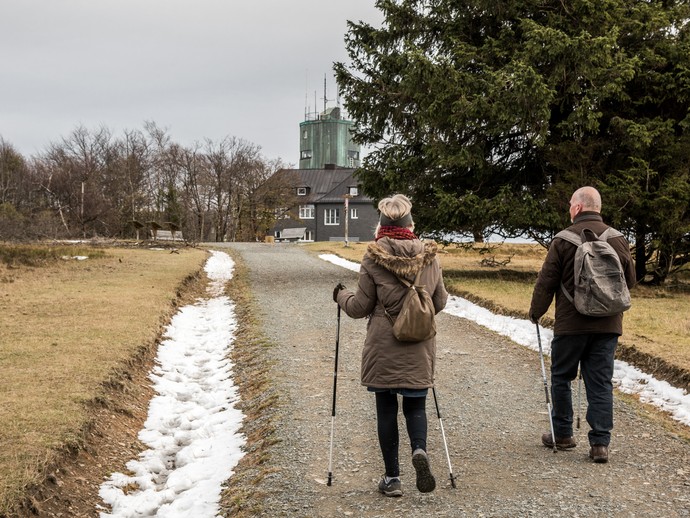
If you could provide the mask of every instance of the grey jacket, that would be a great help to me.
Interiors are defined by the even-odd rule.
[[[351,318],[370,317],[362,354],[361,371],[361,384],[374,388],[401,388],[420,389],[433,387],[436,350],[435,338],[420,343],[400,342],[393,336],[391,323],[385,315],[382,303],[391,315],[396,316],[402,307],[402,300],[407,288],[397,279],[396,274],[412,282],[418,271],[423,269],[419,283],[425,286],[431,296],[437,313],[445,307],[448,295],[443,281],[440,263],[436,255],[438,246],[433,241],[399,240],[383,237],[375,243],[370,243],[361,264],[358,286],[356,292],[344,288],[338,293],[337,302]]]

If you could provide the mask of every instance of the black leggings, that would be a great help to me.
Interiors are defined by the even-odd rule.
[[[378,437],[385,465],[386,475],[390,477],[399,477],[399,462],[398,451],[399,447],[398,416],[398,401],[397,394],[386,391],[387,392],[376,392],[377,423]],[[403,397],[402,406],[412,451],[420,448],[426,451],[427,428],[427,421],[425,409],[426,397]]]

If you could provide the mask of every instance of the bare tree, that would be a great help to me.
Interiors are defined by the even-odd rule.
[[[279,175],[275,174],[285,166],[280,160],[267,160],[262,158],[254,162],[249,174],[244,177],[243,192],[244,201],[240,211],[240,227],[238,231],[238,239],[250,241],[263,240],[268,231],[276,222],[276,207],[290,207],[296,204],[296,187],[297,178],[295,174],[284,172]]]
[[[183,229],[187,235],[193,235],[195,241],[205,241],[207,237],[208,218],[211,211],[213,196],[212,183],[209,175],[208,164],[200,150],[200,146],[196,143],[193,147],[183,149],[180,155],[180,163],[183,192],[183,204],[188,215],[187,220],[187,228]]]
[[[26,184],[27,168],[24,157],[9,143],[0,136],[0,205],[7,204],[11,204],[16,209],[20,209],[22,204],[26,199],[28,189]]]
[[[118,210],[111,216],[117,216],[117,221],[120,231],[130,228],[138,232],[141,221],[145,221],[149,215],[145,209],[149,206],[146,188],[151,170],[152,155],[149,143],[142,132],[126,130],[122,138],[116,140],[111,147],[109,158],[106,170],[104,190],[111,199],[111,205]]]

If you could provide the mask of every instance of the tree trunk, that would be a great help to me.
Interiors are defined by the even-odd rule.
[[[646,261],[645,238],[644,232],[638,231],[636,236],[635,247],[635,262],[636,280],[638,283],[644,281],[646,274]]]

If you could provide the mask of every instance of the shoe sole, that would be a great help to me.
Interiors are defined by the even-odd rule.
[[[556,447],[558,450],[562,450],[571,449],[577,446],[577,444],[575,443],[563,444],[556,443]],[[548,443],[543,440],[542,441],[543,446],[547,447],[548,448],[553,448],[553,442]]]
[[[435,479],[431,472],[428,458],[424,455],[413,455],[412,461],[416,474],[416,486],[419,491],[423,493],[431,492],[435,489],[436,485]]]
[[[388,497],[401,497],[403,494],[401,490],[397,490],[387,491],[379,489],[379,492]]]
[[[596,463],[606,463],[608,462],[608,458],[602,457],[592,457],[593,462]]]
[[[576,444],[572,444],[562,445],[556,444],[556,448],[559,450],[564,450],[571,449],[576,447]],[[543,442],[543,445],[548,448],[553,448],[553,443],[549,444]]]

